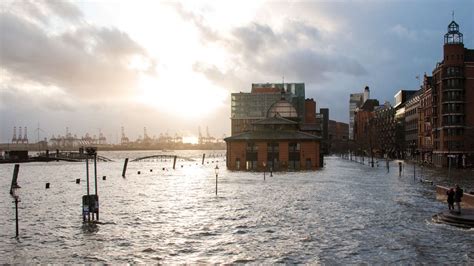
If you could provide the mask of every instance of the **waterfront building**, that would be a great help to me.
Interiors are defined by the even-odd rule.
[[[391,104],[387,101],[382,105],[375,107],[374,112],[373,124],[376,137],[374,147],[375,153],[382,157],[392,158],[396,157],[396,153],[395,130],[396,126],[395,117],[395,109]]]
[[[453,20],[448,26],[448,32],[444,35],[443,56],[443,60],[437,64],[432,73],[432,121],[433,153],[432,158],[434,165],[443,166],[453,165],[461,167],[472,166],[474,161],[474,50],[465,48],[463,42],[463,35],[459,30],[459,25]]]
[[[348,149],[349,131],[349,127],[348,123],[345,123],[332,120],[328,120],[328,147],[329,153],[339,153],[346,152]]]
[[[374,142],[375,135],[373,124],[372,120],[374,116],[374,111],[375,107],[379,106],[378,100],[374,99],[367,99],[362,106],[355,111],[354,126],[354,140],[357,146],[357,150],[362,154],[371,155],[375,141]]]
[[[395,101],[394,107],[395,111],[394,121],[395,123],[395,158],[404,159],[407,147],[405,144],[405,113],[406,109],[405,107],[407,100],[411,98],[417,91],[415,90],[405,90],[401,89],[394,95]]]
[[[432,77],[425,74],[423,79],[422,92],[420,96],[419,129],[419,151],[423,162],[431,163],[432,161],[433,142],[432,139],[432,126],[431,122],[432,118],[432,87],[431,89],[432,81]]]
[[[288,170],[313,170],[321,167],[320,154],[320,137],[300,131],[298,122],[282,117],[279,112],[274,113],[272,109],[290,109],[291,104],[280,101],[269,110],[269,117],[252,123],[252,128],[248,131],[233,135],[225,139],[227,146],[227,154],[226,165],[229,170],[249,170],[256,171],[271,170],[275,171]]]
[[[419,142],[419,134],[418,136],[419,123],[420,96],[422,93],[421,89],[415,93],[407,100],[405,105],[404,128],[405,134],[404,138],[405,142],[405,149],[406,147],[405,153],[409,159],[416,159],[416,155],[418,154]]]
[[[319,168],[323,164],[320,152],[320,147],[323,134],[316,115],[316,103],[312,98],[301,101],[300,96],[304,95],[304,86],[300,87],[303,91],[293,90],[299,88],[295,86],[273,86],[268,84],[252,84],[252,92],[233,94],[233,113],[232,122],[233,131],[232,136],[225,138],[227,149],[226,166],[231,170],[245,170],[256,171],[271,170],[275,171],[288,170],[313,170]],[[278,92],[281,98],[275,99],[274,95]],[[245,99],[252,102],[246,104]],[[298,103],[302,102],[302,110]],[[327,108],[326,116],[330,114]],[[261,100],[260,105],[256,100]],[[290,91],[284,89],[290,87]],[[234,109],[237,105],[240,108]]]
[[[297,112],[297,117],[292,119],[298,122],[303,122],[305,117],[305,87],[304,83],[252,83],[251,93],[240,92],[231,94],[231,134],[233,135],[247,131],[252,128],[252,123],[263,119],[267,117],[267,113],[271,106],[280,99],[283,93],[285,100],[291,103]]]
[[[349,105],[349,139],[352,140],[354,139],[354,125],[355,113],[357,109],[357,108],[361,107],[364,102],[368,99],[370,98],[370,90],[368,86],[366,86],[363,93],[356,93],[350,94]]]

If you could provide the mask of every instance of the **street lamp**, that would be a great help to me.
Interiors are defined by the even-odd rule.
[[[16,236],[14,237],[18,238],[19,236],[19,230],[18,211],[18,203],[20,202],[19,197],[19,190],[20,186],[17,184],[15,184],[11,189],[11,195],[13,196],[15,205],[15,214],[16,228],[15,226],[16,232]]]
[[[218,177],[219,169],[217,164],[215,168],[214,171],[215,169],[216,181],[216,190],[215,192],[217,196],[218,188]]]

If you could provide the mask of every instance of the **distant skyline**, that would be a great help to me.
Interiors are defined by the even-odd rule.
[[[452,18],[452,12],[464,36],[464,47],[474,49],[474,1],[374,1],[348,1],[165,1],[1,1],[0,8],[0,142],[10,142],[14,126],[27,126],[30,141],[36,142],[35,128],[40,124],[42,138],[65,132],[65,128],[80,136],[86,133],[98,135],[99,130],[114,143],[123,125],[129,138],[134,139],[143,134],[143,126],[152,135],[179,133],[186,138],[197,136],[198,126],[204,132],[207,125],[213,136],[230,135],[230,92],[250,92],[251,83],[275,82],[305,82],[306,98],[314,98],[318,108],[330,108],[330,119],[348,123],[349,116],[349,94],[363,91],[366,85],[370,87],[372,98],[393,103],[393,96],[400,89],[418,89],[424,73],[430,74],[442,56],[443,37]]]

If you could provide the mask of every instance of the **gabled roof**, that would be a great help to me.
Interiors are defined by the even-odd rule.
[[[299,131],[281,130],[263,130],[261,131],[254,131],[244,132],[224,139],[226,142],[231,141],[237,141],[241,140],[246,141],[251,140],[255,141],[256,140],[314,140],[320,140],[322,138],[314,135]]]
[[[287,119],[281,117],[277,115],[275,116],[266,118],[252,123],[252,125],[282,125],[286,124],[287,125],[291,125],[298,124],[297,122]]]

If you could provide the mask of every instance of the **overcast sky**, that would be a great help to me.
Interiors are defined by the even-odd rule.
[[[178,134],[187,137],[197,136],[199,125],[204,132],[207,125],[211,134],[218,137],[230,134],[230,92],[249,92],[252,82],[282,82],[302,82],[306,83],[306,97],[315,99],[318,107],[330,108],[330,119],[347,122],[349,94],[362,91],[367,84],[370,88],[372,98],[376,98],[382,103],[387,100],[393,102],[393,96],[398,89],[416,89],[420,86],[416,76],[431,72],[442,56],[443,37],[452,18],[452,11],[463,35],[465,47],[474,49],[474,1],[439,1],[435,0],[415,1],[210,1],[159,2],[155,1],[4,1],[0,2],[0,143],[11,140],[14,126],[27,126],[30,141],[36,141],[37,135],[35,131],[39,123],[41,138],[65,133],[67,126],[73,134],[81,136],[87,132],[94,136],[101,130],[111,143],[120,138],[120,127],[124,126],[128,136],[133,139],[143,134],[143,127],[147,127],[148,134],[157,136],[161,133]]]

